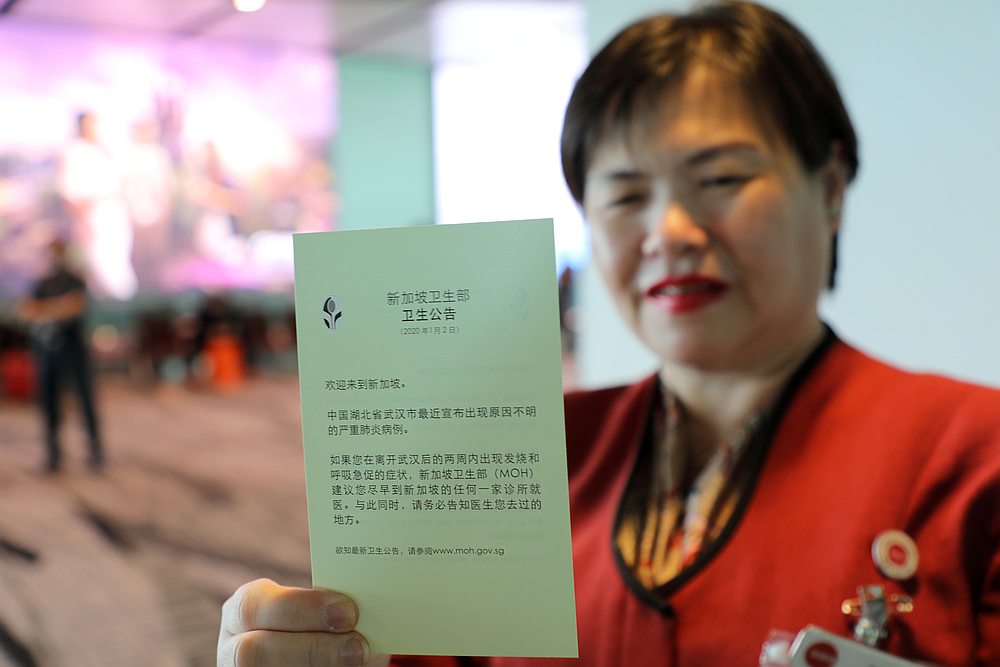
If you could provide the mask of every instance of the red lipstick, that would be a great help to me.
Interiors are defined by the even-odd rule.
[[[728,284],[715,278],[693,274],[683,276],[669,277],[654,284],[646,290],[645,296],[658,306],[672,314],[680,314],[694,312],[721,298],[728,289]]]

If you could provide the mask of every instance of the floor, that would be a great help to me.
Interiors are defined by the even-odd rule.
[[[43,474],[39,419],[32,404],[0,402],[0,667],[135,667],[197,667],[214,665],[220,603],[242,582],[263,575],[290,585],[309,585],[309,558],[296,377],[292,374],[255,378],[227,392],[170,386],[139,391],[119,378],[104,379],[99,387],[99,402],[109,464],[98,473],[87,469],[84,437],[76,411],[69,409],[64,427],[64,470],[54,475]]]

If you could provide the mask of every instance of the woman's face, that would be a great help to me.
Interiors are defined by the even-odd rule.
[[[666,97],[663,110],[647,130],[628,137],[612,132],[596,147],[585,181],[584,212],[591,225],[594,259],[621,313],[640,339],[667,364],[726,371],[765,371],[820,335],[817,302],[828,276],[831,245],[844,185],[843,171],[837,161],[808,174],[791,148],[773,132],[764,130],[740,94],[722,84],[711,69],[694,68],[676,92]]]

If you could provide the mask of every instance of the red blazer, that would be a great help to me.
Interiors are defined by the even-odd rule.
[[[850,637],[852,623],[841,614],[841,601],[855,596],[858,585],[882,583],[888,593],[906,593],[914,599],[914,611],[894,619],[886,649],[903,657],[950,666],[1000,666],[1000,392],[934,376],[909,374],[877,362],[837,340],[806,365],[782,406],[750,498],[732,531],[660,600],[631,588],[617,563],[611,543],[617,507],[641,443],[656,383],[654,376],[632,386],[571,394],[566,399],[571,508],[580,654],[580,660],[397,658],[398,665],[542,665],[734,667],[756,665],[762,642],[772,628],[796,631],[811,623]],[[870,551],[874,537],[885,529],[902,529],[917,542],[920,562],[916,576],[902,583],[885,578],[876,568]]]

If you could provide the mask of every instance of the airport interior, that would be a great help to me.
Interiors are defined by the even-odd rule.
[[[564,390],[622,383],[655,370],[651,356],[632,342],[590,269],[587,227],[561,176],[558,142],[566,100],[589,55],[624,23],[658,9],[687,7],[689,3],[625,0],[0,0],[0,667],[207,667],[215,664],[220,606],[239,584],[261,576],[301,587],[311,583],[299,395],[292,248],[294,234],[504,220],[553,219]],[[987,168],[975,169],[971,145],[996,156],[995,91],[946,49],[899,77],[896,89],[873,69],[883,33],[845,18],[870,11],[872,24],[895,20],[890,11],[854,1],[843,11],[818,1],[773,2],[810,29],[841,75],[870,149],[842,239],[841,285],[822,305],[841,335],[904,366],[946,372],[984,384],[1000,385],[996,298],[968,307],[995,283],[996,216],[973,216],[974,206],[993,212]],[[31,328],[17,313],[47,267],[53,239],[64,240],[70,263],[87,277],[86,332],[103,457],[88,459],[86,415],[73,391],[62,396],[61,466],[48,469]],[[944,152],[965,171],[936,175],[938,186],[970,195],[942,240],[943,208],[886,196],[892,188],[918,189],[926,169],[909,157],[914,140]],[[920,81],[926,77],[973,95],[960,128],[946,123]],[[937,19],[936,4],[919,2],[894,37],[900,49],[919,49]],[[959,19],[968,31],[1000,21],[996,5],[984,0]],[[942,275],[974,286],[960,293],[924,269],[943,263],[960,268]],[[997,40],[984,39],[980,61],[1000,62]],[[914,117],[886,112],[887,88]],[[956,329],[971,332],[968,345],[941,345]],[[101,208],[77,203],[94,189],[103,191]],[[853,44],[836,45],[847,29],[856,30]]]
[[[546,217],[561,211],[559,266],[566,299],[573,269],[583,261],[582,223],[560,180],[556,151],[538,145],[555,137],[564,98],[585,55],[582,5],[564,0],[514,3],[410,0],[273,0],[257,3],[225,0],[5,0],[0,9],[0,375],[0,666],[213,666],[221,604],[240,583],[263,576],[291,585],[310,585],[292,282],[293,233]],[[89,466],[83,411],[73,390],[62,395],[61,467],[47,471],[43,423],[35,399],[40,377],[30,350],[31,329],[16,313],[49,262],[48,247],[54,238],[66,239],[71,264],[86,274],[89,297],[86,325],[105,463]],[[481,159],[513,134],[490,126],[522,123],[519,174]],[[107,188],[105,208],[83,213],[70,204],[81,191]],[[528,66],[536,69],[531,94],[545,96],[527,105],[510,94]],[[87,156],[85,140],[101,147],[98,157]],[[499,87],[489,85],[492,71],[507,80]],[[433,130],[443,124],[454,128],[451,136]]]

